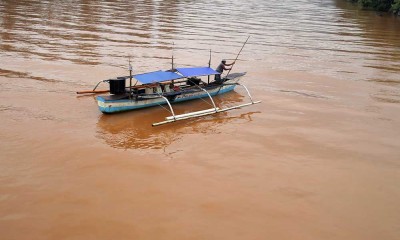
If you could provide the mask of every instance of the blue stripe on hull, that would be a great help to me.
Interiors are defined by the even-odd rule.
[[[97,101],[105,103],[127,103],[131,102],[132,104],[133,105],[123,106],[119,106],[103,107],[99,106],[100,111],[104,113],[113,113],[126,111],[156,106],[160,104],[166,104],[166,103],[163,98],[159,101],[147,104],[135,105],[136,101],[127,100],[123,100],[107,101],[103,98],[101,96],[97,96]],[[209,96],[205,93],[204,94],[177,99],[170,103],[178,102],[182,102],[201,98]],[[211,96],[219,95],[233,90],[234,89],[236,85],[232,85],[228,87],[220,90],[213,93],[210,93]]]

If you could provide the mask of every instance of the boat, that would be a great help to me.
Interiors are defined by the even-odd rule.
[[[226,76],[220,81],[210,81],[210,77],[220,73],[209,67],[190,67],[188,68],[177,68],[172,70],[162,71],[162,70],[110,79],[102,81],[109,83],[109,95],[97,96],[97,100],[98,106],[101,112],[107,114],[116,113],[155,106],[168,105],[172,115],[168,117],[164,121],[152,124],[155,126],[190,118],[203,116],[218,113],[254,104],[260,103],[260,101],[254,101],[247,88],[238,82],[247,73],[233,73]],[[232,91],[236,86],[240,86],[245,89],[250,99],[250,102],[236,106],[221,109],[217,107],[212,97],[218,95]],[[194,112],[178,115],[174,113],[172,105],[174,103],[197,99],[208,98],[212,108]],[[132,86],[133,78],[142,83],[141,84]],[[130,83],[129,87],[126,87],[126,82],[129,78]],[[207,81],[203,78],[207,76]]]
[[[85,91],[77,92],[78,94],[91,93],[100,93],[109,92],[109,95],[97,96],[98,107],[102,113],[109,114],[127,111],[156,106],[168,105],[171,116],[166,117],[164,121],[151,124],[156,126],[181,120],[208,115],[219,113],[259,103],[262,101],[254,101],[247,87],[239,83],[240,80],[247,72],[235,73],[230,74],[231,68],[226,76],[221,78],[221,73],[215,70],[210,67],[211,59],[211,49],[210,52],[210,59],[207,66],[178,68],[174,68],[174,58],[172,54],[172,66],[170,70],[159,70],[140,74],[132,75],[132,67],[129,59],[129,76],[126,76],[100,81],[92,91]],[[242,87],[246,90],[251,102],[221,109],[216,105],[212,97],[231,91],[238,86]],[[177,115],[174,112],[172,104],[180,102],[204,98],[208,98],[211,108],[203,110]],[[96,91],[96,89],[101,82],[105,82],[109,83],[109,90]],[[248,42],[249,36],[239,52],[235,60],[237,60],[244,46]],[[218,75],[218,80],[209,81],[214,75]],[[126,82],[129,78],[129,84],[128,88]],[[132,85],[134,78],[136,83]],[[203,78],[207,77],[207,81]]]

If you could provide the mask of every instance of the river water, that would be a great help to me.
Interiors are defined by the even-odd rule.
[[[400,18],[361,10],[345,1],[298,0],[294,1],[263,0],[201,1],[178,0],[108,1],[75,0],[63,1],[22,1],[0,0],[0,239],[353,239],[399,239],[400,230]],[[206,66],[212,50],[212,65],[216,67],[221,58],[234,59],[248,35],[249,39],[232,72],[248,71],[242,81],[261,104],[220,114],[158,127],[151,127],[151,123],[163,120],[170,113],[159,107],[113,115],[104,115],[98,110],[94,96],[77,96],[75,91],[90,90],[99,81],[126,74],[129,57],[136,73],[170,68],[172,53],[177,66]],[[218,106],[230,106],[250,101],[242,88],[215,98]],[[203,109],[209,106],[200,100],[174,105],[177,113]]]

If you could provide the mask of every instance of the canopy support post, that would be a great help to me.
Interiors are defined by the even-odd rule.
[[[211,65],[211,48],[210,50],[210,56],[208,66],[210,69]],[[208,85],[210,82],[210,75],[208,75]]]
[[[129,97],[132,101],[132,71],[133,69],[131,65],[130,56],[129,59],[129,68],[128,66],[129,70],[129,76],[130,80],[129,91]]]

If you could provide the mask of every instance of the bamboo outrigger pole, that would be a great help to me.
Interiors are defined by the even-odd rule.
[[[240,54],[247,42],[250,37],[250,34],[240,50],[235,59],[234,61],[235,63],[238,58]],[[233,65],[229,70],[226,76],[228,76],[233,67]]]
[[[77,91],[76,94],[96,94],[103,93],[107,93],[110,91],[108,90],[87,90],[83,91]]]

